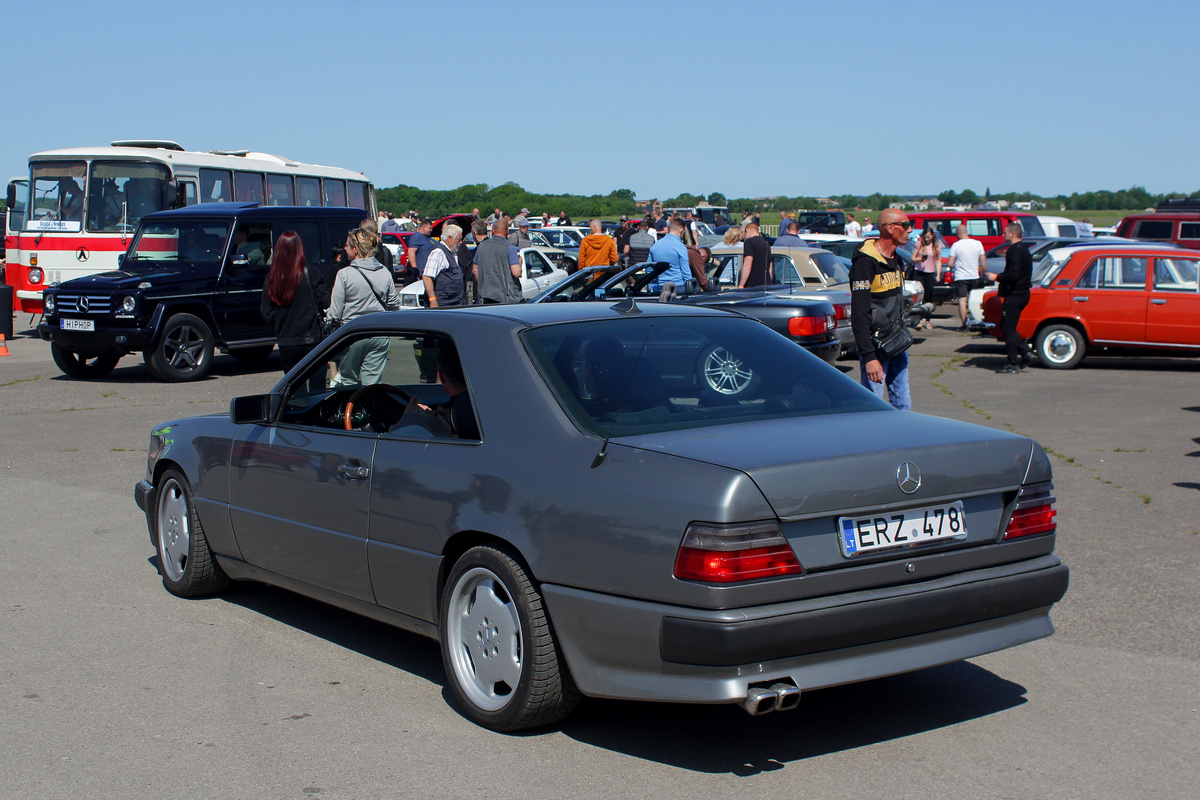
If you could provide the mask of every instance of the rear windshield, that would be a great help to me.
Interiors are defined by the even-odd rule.
[[[580,427],[599,437],[616,437],[734,423],[744,421],[888,409],[889,405],[840,372],[755,320],[685,317],[681,318],[620,319],[546,326],[528,330],[522,335],[532,359],[565,410]]]
[[[816,253],[811,256],[814,263],[826,278],[829,284],[847,283],[849,279],[849,274],[847,269],[842,263],[837,256],[831,253]]]

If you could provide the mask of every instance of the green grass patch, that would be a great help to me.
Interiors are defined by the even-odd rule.
[[[0,387],[5,387],[19,384],[21,383],[35,381],[40,379],[41,375],[36,375],[31,378],[21,378],[8,381],[4,383],[0,383]]]

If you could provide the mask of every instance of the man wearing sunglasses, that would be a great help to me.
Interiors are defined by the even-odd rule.
[[[862,384],[899,410],[909,410],[911,406],[908,376],[908,358],[906,350],[885,359],[877,350],[874,334],[903,326],[903,286],[904,264],[896,254],[897,248],[907,243],[911,223],[903,210],[886,209],[879,215],[879,238],[865,240],[854,252],[850,272],[851,298],[851,323],[859,356]]]

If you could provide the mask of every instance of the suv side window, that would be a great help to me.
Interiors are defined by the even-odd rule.
[[[1200,222],[1180,222],[1180,228],[1179,239],[1200,239]]]
[[[281,224],[281,231],[293,231],[301,237],[306,264],[315,265],[325,260],[320,244],[319,224],[314,221],[292,221],[284,220]]]
[[[1174,223],[1170,220],[1143,220],[1139,222],[1133,237],[1141,239],[1167,240],[1172,238],[1173,228]]]
[[[968,232],[972,237],[991,236],[997,236],[1001,235],[1000,229],[1000,220],[993,218],[986,218],[984,219],[968,219],[966,223]]]
[[[235,230],[231,255],[246,256],[251,266],[266,266],[270,264],[274,243],[272,236],[272,225],[268,222],[240,223]]]

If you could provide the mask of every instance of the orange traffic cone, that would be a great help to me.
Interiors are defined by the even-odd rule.
[[[9,351],[3,334],[0,334],[0,357],[10,356],[11,355]]]

